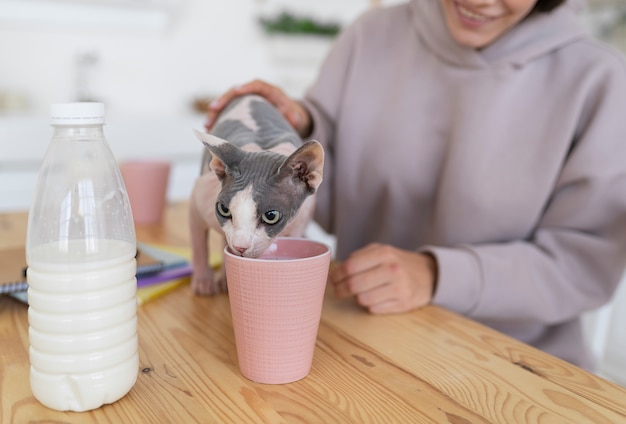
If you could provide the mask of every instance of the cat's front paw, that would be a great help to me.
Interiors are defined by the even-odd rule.
[[[211,296],[216,294],[220,292],[218,281],[213,278],[213,275],[199,275],[193,274],[191,280],[191,288],[193,292],[197,295],[202,296]]]

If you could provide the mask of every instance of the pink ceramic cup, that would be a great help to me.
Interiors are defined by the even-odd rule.
[[[256,259],[240,257],[225,249],[225,265],[238,360],[241,373],[247,378],[257,383],[282,384],[297,381],[307,376],[311,369],[331,255],[329,247],[316,241],[299,238],[278,238],[262,256]]]
[[[170,167],[170,162],[159,160],[134,160],[120,163],[120,170],[124,181],[131,205],[134,222],[140,225],[157,223],[161,221],[167,200],[167,191],[169,179]]]

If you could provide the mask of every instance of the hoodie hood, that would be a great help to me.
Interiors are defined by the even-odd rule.
[[[458,67],[479,68],[490,66],[507,66],[520,67],[549,52],[588,35],[577,13],[583,8],[584,0],[569,0],[563,5],[548,13],[534,13],[512,28],[484,49],[479,50],[458,44],[449,32],[440,0],[412,0],[410,4],[414,26],[419,36],[427,47],[438,57],[445,62]]]

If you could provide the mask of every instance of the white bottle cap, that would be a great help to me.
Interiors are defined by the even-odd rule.
[[[104,124],[105,109],[103,103],[89,102],[78,102],[74,103],[70,103],[52,104],[50,109],[52,125],[79,125]]]

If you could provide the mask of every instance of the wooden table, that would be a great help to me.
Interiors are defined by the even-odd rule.
[[[555,423],[626,423],[626,389],[451,312],[432,306],[402,315],[371,316],[350,301],[336,299],[328,289],[311,374],[303,380],[285,385],[256,384],[243,377],[238,370],[234,338],[227,296],[197,297],[185,286],[138,309],[140,368],[137,382],[131,392],[116,403],[83,413],[59,412],[45,408],[32,396],[29,385],[28,336],[27,307],[9,297],[0,296],[0,423],[52,422],[59,423],[246,423],[259,422],[342,423],[415,423],[419,422],[482,423],[546,422]],[[143,241],[188,246],[186,204],[176,204],[168,209],[163,226],[138,228],[138,238]],[[0,214],[0,248],[24,244],[26,214]]]

